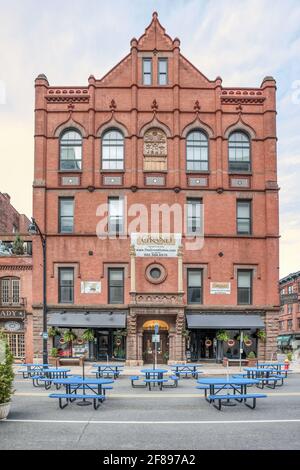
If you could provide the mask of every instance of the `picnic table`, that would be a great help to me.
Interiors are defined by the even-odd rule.
[[[105,376],[107,377],[112,376],[116,379],[118,378],[124,367],[124,365],[116,364],[93,364],[92,368],[93,367],[97,369],[95,373],[97,378],[101,378]]]
[[[51,398],[55,398],[59,399],[59,406],[61,409],[65,408],[68,404],[80,399],[77,405],[82,406],[91,404],[91,399],[96,410],[106,398],[105,393],[107,389],[111,389],[110,384],[114,383],[114,380],[110,379],[104,379],[76,377],[70,377],[63,379],[51,379],[52,383],[56,385],[61,385],[65,387],[65,393],[53,393],[48,396]],[[63,404],[63,399],[67,402]]]
[[[45,368],[47,369],[42,369],[42,371],[37,373],[31,377],[33,382],[33,386],[38,387],[41,385],[40,382],[44,382],[45,389],[47,389],[51,387],[51,381],[52,379],[67,378],[68,373],[72,370],[65,368]]]
[[[142,368],[141,373],[145,375],[145,380],[144,378],[145,386],[146,387],[148,386],[149,390],[151,390],[151,386],[159,386],[160,390],[162,390],[163,383],[168,381],[168,379],[164,378],[164,374],[165,374],[169,371],[165,369],[154,369],[148,368],[150,369],[143,369]]]
[[[177,364],[170,367],[179,378],[182,374],[186,378],[190,375],[195,378],[198,378],[199,373],[201,373],[198,369],[198,368],[203,366],[200,364]]]
[[[282,369],[287,365],[283,362],[277,362],[273,363],[269,362],[264,362],[262,363],[257,363],[257,368],[269,368],[274,370],[279,373],[284,373],[286,377],[289,369]]]
[[[261,394],[248,393],[248,387],[258,383],[258,380],[249,378],[241,378],[227,377],[221,378],[208,378],[198,379],[196,383],[201,384],[197,388],[205,391],[205,399],[211,404],[219,410],[221,410],[221,406],[235,406],[237,402],[241,402],[250,408],[254,409],[256,406],[256,400],[259,398],[265,398],[267,395]],[[252,400],[253,402],[252,406],[247,403],[247,400]],[[216,400],[218,402],[218,406],[214,405]],[[210,395],[207,395],[208,391]]]
[[[24,379],[27,378],[32,377],[30,376],[35,375],[40,372],[49,367],[49,364],[31,363],[25,363],[21,365],[26,369],[20,369],[18,372],[22,373]]]
[[[283,381],[285,377],[281,372],[276,370],[272,368],[254,367],[246,367],[244,369],[248,378],[258,379],[259,383],[257,386],[262,389],[265,386],[275,388],[275,386],[283,386]]]

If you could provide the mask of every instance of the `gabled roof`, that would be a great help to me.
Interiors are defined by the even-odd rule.
[[[157,50],[172,50],[174,47],[174,42],[169,35],[166,34],[165,30],[158,20],[158,15],[156,11],[152,15],[152,20],[150,24],[146,29],[144,34],[139,38],[137,42],[137,46],[138,50],[142,50],[147,51],[156,49]]]

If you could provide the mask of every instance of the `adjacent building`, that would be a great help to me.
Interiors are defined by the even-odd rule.
[[[240,331],[245,333],[244,356],[252,351],[260,358],[270,359],[276,350],[279,308],[278,281],[278,192],[276,158],[276,83],[272,77],[265,77],[259,87],[223,87],[221,77],[210,80],[180,52],[180,40],[168,37],[155,12],[151,22],[139,39],[132,39],[130,53],[102,78],[89,77],[87,86],[50,86],[45,75],[39,75],[35,82],[35,157],[33,205],[34,216],[47,240],[47,286],[48,324],[54,336],[49,345],[57,346],[60,354],[73,355],[85,354],[90,359],[126,359],[128,364],[152,363],[153,359],[155,325],[159,325],[158,361],[171,363],[186,360],[217,360],[223,356],[238,358]],[[35,354],[41,354],[42,308],[42,253],[40,239],[34,240],[33,305]],[[71,329],[78,337],[72,342],[65,342],[62,333]],[[227,332],[229,341],[218,341],[220,330]],[[266,331],[266,341],[259,339],[261,330]],[[89,342],[83,333],[90,333]]]
[[[300,348],[300,271],[297,271],[288,275],[281,279],[279,283],[280,289],[280,294],[281,306],[279,320],[279,326],[278,347],[283,352],[299,350]]]
[[[25,360],[29,362],[33,360],[33,353],[32,310],[31,306],[32,302],[32,241],[28,233],[29,220],[25,215],[19,214],[15,208],[10,204],[10,195],[0,193],[0,328],[4,330],[7,336],[10,347],[16,361],[21,361]],[[19,241],[16,240],[19,235]]]

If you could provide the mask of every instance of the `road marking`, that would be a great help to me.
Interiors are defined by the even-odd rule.
[[[145,398],[149,399],[154,398],[154,399],[161,398],[203,398],[203,395],[197,394],[196,393],[192,394],[174,393],[174,394],[162,392],[154,392],[156,393],[138,394],[133,394],[127,393],[121,394],[115,393],[108,395],[109,399],[116,398]],[[48,393],[42,392],[16,392],[13,396],[30,397],[48,397],[49,393],[53,393],[50,389]],[[300,392],[273,392],[265,394],[269,397],[276,396],[280,397],[295,396],[300,396]]]
[[[187,425],[210,424],[257,424],[280,423],[300,423],[300,418],[298,419],[292,419],[248,420],[207,420],[197,421],[193,420],[185,421],[112,421],[102,420],[104,421],[96,420],[47,420],[25,419],[7,419],[1,422],[4,423],[33,423],[56,424],[98,424],[102,425],[105,424],[112,425],[116,424],[118,425],[122,424],[131,425],[159,425],[169,425],[180,424]]]

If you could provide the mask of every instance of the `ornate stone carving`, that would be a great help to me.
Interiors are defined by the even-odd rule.
[[[161,129],[157,128],[154,128],[147,130],[144,136],[144,170],[149,171],[163,171],[167,170],[167,137],[165,133]]]
[[[132,303],[139,304],[150,304],[155,305],[153,304],[168,305],[181,305],[182,303],[182,294],[171,294],[165,293],[167,294],[147,293],[135,293],[131,295],[132,301]]]

